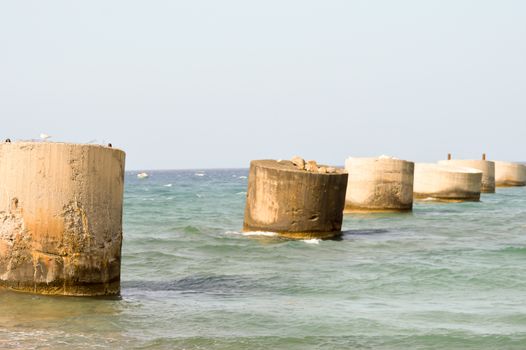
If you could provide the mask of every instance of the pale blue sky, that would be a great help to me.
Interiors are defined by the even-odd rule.
[[[4,1],[0,3],[0,138],[35,139],[42,131],[53,135],[56,141],[86,142],[93,140],[110,142],[127,152],[127,169],[150,169],[228,167],[246,167],[252,158],[288,158],[296,154],[325,163],[342,164],[347,156],[373,156],[388,154],[415,161],[434,161],[451,152],[457,157],[478,158],[484,150],[493,159],[526,160],[526,1],[512,1],[421,1],[242,0],[130,1]]]

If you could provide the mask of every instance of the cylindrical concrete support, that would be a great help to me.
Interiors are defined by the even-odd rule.
[[[347,174],[342,171],[335,170],[331,173],[305,170],[304,164],[296,165],[289,161],[257,160],[251,162],[250,167],[243,231],[265,231],[276,232],[283,236],[291,238],[328,238],[340,235],[342,222],[347,180]]]
[[[438,162],[438,164],[459,167],[464,167],[476,169],[482,171],[482,183],[481,192],[486,193],[495,193],[495,164],[493,161],[481,160],[443,160]]]
[[[526,165],[515,163],[509,162],[495,161],[495,180],[496,186],[501,187],[522,186],[526,186]]]
[[[120,291],[120,270],[122,231],[123,190],[125,153],[120,150],[101,146],[45,142],[14,142],[0,144],[0,286],[16,290],[46,294],[87,296],[104,295],[117,295]]]
[[[432,199],[446,201],[479,201],[481,189],[482,172],[476,169],[424,163],[415,163],[414,188],[414,194],[415,198],[424,199]]]
[[[412,209],[413,203],[413,187],[414,163],[408,161],[391,158],[351,158],[346,159],[345,167],[349,175],[347,188],[345,212],[362,211],[407,211]]]

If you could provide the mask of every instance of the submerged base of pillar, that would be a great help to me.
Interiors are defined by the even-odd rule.
[[[411,207],[403,208],[369,208],[350,206],[346,206],[344,210],[344,214],[361,213],[404,213],[411,212],[412,210],[412,204]]]
[[[519,187],[526,186],[526,182],[520,181],[505,181],[501,182],[497,182],[496,184],[496,187]]]
[[[279,231],[281,232],[268,231],[268,229],[264,229],[250,228],[244,227],[242,232],[272,232],[276,233],[278,237],[290,239],[297,239],[301,240],[308,239],[320,239],[324,240],[327,239],[331,239],[339,237],[342,235],[342,231],[324,232],[295,232]]]
[[[77,283],[74,285],[69,285],[63,281],[54,281],[50,283],[38,283],[38,284],[27,282],[0,281],[0,288],[17,292],[32,293],[46,295],[80,296],[120,296],[120,279],[112,282],[95,284],[91,283]]]
[[[414,199],[421,201],[431,201],[449,203],[472,202],[480,202],[480,193],[464,194],[453,195],[451,194],[440,194],[418,193],[414,193]]]

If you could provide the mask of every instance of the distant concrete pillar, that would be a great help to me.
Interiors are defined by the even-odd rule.
[[[467,168],[444,165],[424,163],[415,163],[414,188],[414,197],[420,199],[432,199],[444,201],[479,201],[481,189],[482,172],[472,168]]]
[[[0,245],[0,286],[14,290],[47,294],[90,296],[119,294],[122,232],[123,186],[125,153],[120,150],[101,146],[46,142],[14,142],[0,144]]]
[[[413,203],[413,187],[414,163],[408,161],[390,158],[348,158],[345,163],[345,167],[349,175],[347,188],[345,212],[360,211],[407,211],[412,209]]]
[[[340,235],[342,222],[347,180],[347,174],[341,171],[327,172],[326,167],[318,168],[324,172],[301,170],[308,168],[303,161],[296,166],[291,161],[257,160],[251,162],[250,167],[243,231],[265,231],[276,232],[285,237],[294,238],[328,238]]]
[[[521,186],[526,186],[526,166],[522,164],[509,162],[495,161],[495,178],[496,186],[500,187]]]
[[[460,167],[465,167],[477,169],[483,172],[482,179],[482,183],[481,192],[486,193],[495,193],[495,163],[491,161],[483,160],[443,160],[438,162],[438,164]]]

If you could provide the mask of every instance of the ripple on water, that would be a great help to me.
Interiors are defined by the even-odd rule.
[[[312,243],[281,239],[272,233],[248,236],[242,233],[245,199],[247,170],[155,171],[147,183],[137,180],[133,174],[126,177],[121,300],[99,300],[76,298],[50,298],[0,292],[0,348],[9,348],[194,349],[523,349],[526,342],[526,258],[526,188],[514,188],[483,196],[481,203],[416,203],[413,213],[401,215],[344,215],[342,239]]]

